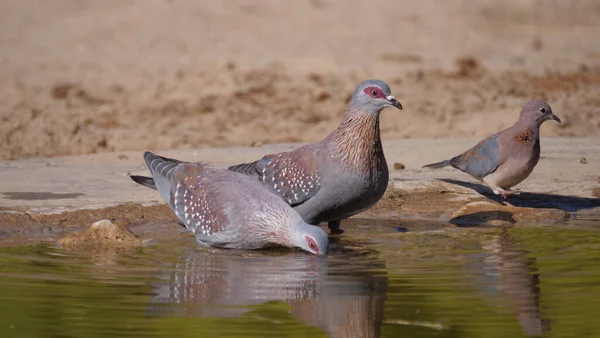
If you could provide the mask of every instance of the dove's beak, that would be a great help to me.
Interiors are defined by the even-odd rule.
[[[386,100],[393,106],[400,110],[404,109],[403,108],[401,104],[394,96],[390,95],[386,97]]]
[[[561,123],[561,119],[557,116],[553,114],[550,117],[550,119],[557,121],[559,123]]]

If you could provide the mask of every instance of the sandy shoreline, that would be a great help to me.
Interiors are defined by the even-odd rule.
[[[375,206],[354,218],[401,220],[417,220],[442,227],[464,224],[488,225],[555,224],[592,212],[600,207],[600,177],[597,169],[600,162],[600,139],[552,137],[542,139],[542,158],[531,176],[517,187],[525,193],[511,201],[516,208],[505,208],[487,189],[460,171],[451,169],[429,170],[420,166],[458,152],[477,141],[473,138],[463,139],[416,139],[384,142],[386,157],[391,168],[397,163],[404,164],[405,170],[391,170],[390,184],[384,198]],[[0,161],[0,182],[4,183],[0,197],[0,241],[6,245],[53,239],[86,227],[101,219],[108,219],[123,227],[154,222],[177,223],[172,211],[166,206],[155,191],[138,185],[129,179],[129,174],[147,174],[140,152],[131,151],[76,156],[8,161]],[[253,147],[185,149],[160,152],[165,156],[186,160],[207,161],[219,166],[246,161],[271,153],[294,148],[294,143]]]
[[[2,241],[22,235],[53,238],[106,217],[122,225],[171,220],[172,216],[154,193],[130,182],[127,173],[144,169],[140,152],[151,149],[173,157],[234,163],[254,159],[271,151],[289,149],[290,144],[321,140],[338,125],[355,86],[367,77],[386,80],[405,110],[385,110],[381,116],[381,133],[390,167],[401,162],[407,170],[393,170],[389,193],[376,207],[358,217],[418,217],[447,225],[458,219],[468,222],[558,222],[596,205],[600,192],[598,172],[600,133],[600,5],[594,0],[567,1],[511,0],[402,1],[316,0],[286,2],[274,0],[233,0],[229,1],[159,0],[106,1],[102,0],[8,0],[0,2],[0,227]],[[423,171],[420,166],[460,152],[481,138],[514,124],[523,105],[531,99],[546,99],[564,123],[546,123],[542,128],[542,162],[521,188],[532,193],[522,197],[522,208],[508,211],[470,203],[489,200],[486,191],[455,171]],[[474,219],[456,214],[464,206],[482,209],[493,219]]]

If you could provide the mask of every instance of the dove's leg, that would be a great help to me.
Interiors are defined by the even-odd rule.
[[[520,193],[515,191],[500,189],[502,188],[497,188],[493,189],[494,194],[501,196],[502,196],[503,200],[503,204],[507,206],[513,206],[512,204],[508,202],[508,197],[511,195],[517,195]]]
[[[511,206],[513,205],[508,202],[508,196],[510,196],[513,192],[509,190],[506,190],[495,185],[490,184],[490,182],[485,182],[489,184],[488,185],[492,190],[495,195],[500,195],[503,199],[503,204],[507,206]]]
[[[331,234],[340,234],[344,232],[344,230],[340,228],[341,224],[341,221],[337,220],[338,221],[329,221],[328,224],[329,229]]]
[[[513,190],[510,190],[510,189],[506,191],[506,194],[511,195],[520,195],[521,191],[517,189]]]

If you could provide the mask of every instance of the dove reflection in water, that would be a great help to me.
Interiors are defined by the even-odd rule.
[[[492,277],[493,283],[487,282],[486,287],[499,294],[507,301],[509,306],[516,308],[516,315],[524,334],[528,336],[540,336],[550,331],[550,320],[543,318],[540,309],[540,298],[539,277],[536,272],[535,259],[524,257],[525,251],[519,249],[513,238],[508,233],[505,228],[501,234],[484,244],[484,249],[488,254],[484,260],[484,266],[486,277]]]
[[[309,325],[317,326],[327,331],[331,337],[380,337],[387,283],[387,276],[368,272],[372,268],[383,271],[384,265],[379,261],[368,260],[363,257],[337,257],[333,254],[326,257],[315,257],[299,255],[254,255],[247,257],[240,253],[211,253],[192,251],[182,258],[168,274],[169,281],[158,286],[150,308],[151,315],[168,316],[175,315],[217,317],[237,317],[249,311],[248,305],[261,304],[270,301],[281,301],[290,305],[292,314],[298,319]]]

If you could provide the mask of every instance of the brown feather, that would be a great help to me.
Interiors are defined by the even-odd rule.
[[[337,154],[339,155],[349,170],[356,170],[365,175],[371,175],[377,173],[382,167],[386,165],[380,136],[379,117],[356,110],[348,110],[345,115],[344,118],[336,130],[332,132],[330,136]]]

